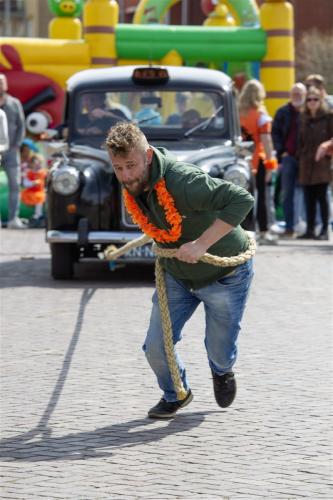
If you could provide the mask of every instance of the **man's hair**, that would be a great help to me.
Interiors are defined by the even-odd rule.
[[[145,153],[149,145],[145,136],[138,126],[133,123],[125,122],[119,122],[110,129],[106,141],[106,146],[114,156],[121,155],[125,155],[134,150],[139,150]]]
[[[306,77],[305,82],[306,87],[314,86],[320,88],[325,88],[325,81],[323,76],[319,74],[311,74]]]
[[[294,84],[293,84],[291,88],[290,92],[292,92],[296,90],[301,92],[302,93],[306,94],[306,87],[303,83],[299,82],[298,82]]]

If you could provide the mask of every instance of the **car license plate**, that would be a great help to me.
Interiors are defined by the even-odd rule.
[[[154,259],[155,255],[153,251],[152,252],[152,248],[151,244],[150,244],[134,248],[130,250],[124,255],[121,258],[125,260],[130,259]]]

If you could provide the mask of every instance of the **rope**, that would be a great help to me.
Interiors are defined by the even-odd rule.
[[[161,316],[164,345],[168,365],[177,396],[178,401],[186,398],[187,392],[183,386],[176,359],[174,350],[172,324],[168,304],[164,272],[159,257],[170,258],[174,258],[178,249],[167,249],[158,247],[154,242],[152,248],[158,257],[155,263],[156,286]],[[249,237],[249,245],[246,251],[236,256],[228,257],[219,257],[206,253],[198,260],[202,262],[221,267],[232,267],[237,266],[246,262],[254,256],[256,249],[256,244],[255,240]],[[146,244],[152,240],[149,236],[145,235],[132,241],[119,248],[112,245],[108,246],[104,251],[104,255],[107,260],[114,260],[132,249]]]
[[[105,259],[110,260],[115,260],[121,256],[125,254],[130,250],[137,247],[142,246],[151,241],[152,241],[150,237],[144,234],[140,237],[129,242],[122,246],[123,247],[118,248],[114,245],[109,245],[104,251],[104,255]]]

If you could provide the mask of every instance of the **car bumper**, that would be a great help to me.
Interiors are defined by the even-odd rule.
[[[124,244],[132,241],[142,236],[142,232],[138,231],[133,232],[129,232],[121,231],[123,232],[105,231],[91,231],[87,233],[85,240],[87,244]],[[79,243],[79,236],[78,232],[74,231],[69,231],[49,230],[46,234],[46,241],[49,243]]]
[[[79,246],[96,245],[114,245],[120,247],[134,240],[142,237],[143,233],[138,231],[132,232],[118,232],[92,231],[85,234],[85,238],[83,243],[80,243],[80,238],[78,232],[51,230],[46,233],[46,241],[51,244],[75,244]],[[155,260],[155,255],[152,249],[151,242],[142,246],[132,248],[117,259],[118,263],[126,262],[126,264],[136,264],[141,263],[152,264]],[[104,253],[97,250],[96,257],[101,260],[106,260]],[[110,262],[111,269],[115,269],[115,264]]]

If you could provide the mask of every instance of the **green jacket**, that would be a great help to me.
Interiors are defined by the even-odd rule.
[[[230,233],[222,238],[208,249],[209,253],[219,256],[234,256],[246,250],[248,246],[248,238],[246,233],[239,225],[253,206],[254,201],[252,196],[243,188],[217,178],[212,178],[197,166],[177,161],[165,148],[153,148],[154,152],[150,180],[150,189],[142,195],[137,197],[136,201],[142,210],[148,217],[151,223],[162,229],[170,229],[164,217],[164,211],[158,203],[154,186],[157,181],[164,177],[167,189],[174,199],[176,208],[183,217],[181,238],[176,242],[164,244],[157,242],[158,246],[166,248],[179,247],[183,244],[195,240],[218,218],[236,227]],[[161,258],[161,264],[164,269],[190,289],[198,289],[213,283],[231,271],[232,267],[224,268],[204,263],[190,264],[182,262],[177,259]]]

